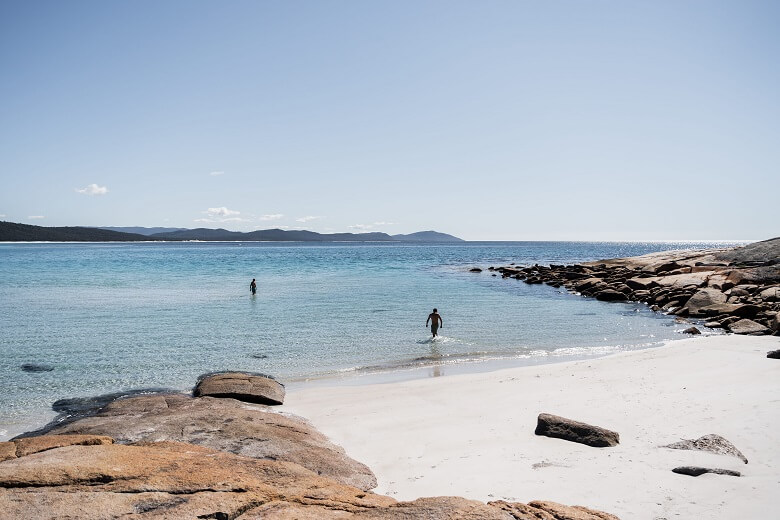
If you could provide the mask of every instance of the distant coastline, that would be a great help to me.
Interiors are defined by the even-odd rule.
[[[165,228],[117,227],[107,228],[74,226],[62,227],[46,227],[1,221],[0,226],[0,242],[129,242],[152,241],[230,241],[305,242],[424,242],[451,243],[464,242],[459,237],[435,231],[424,231],[408,234],[389,235],[381,232],[361,233],[339,233],[325,234],[304,230],[267,229],[248,232],[236,232],[223,229],[215,229],[199,228],[195,229]]]

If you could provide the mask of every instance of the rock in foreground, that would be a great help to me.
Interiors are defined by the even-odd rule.
[[[253,458],[293,462],[342,483],[366,490],[376,487],[376,478],[369,468],[347,456],[342,448],[334,444],[302,418],[276,412],[273,408],[222,398],[195,398],[182,394],[161,394],[140,396],[113,401],[92,416],[49,430],[53,434],[86,434],[110,436],[120,443],[174,441],[194,444]]]
[[[610,447],[619,444],[619,433],[600,427],[550,414],[543,413],[538,415],[538,420],[535,434],[561,439],[584,444],[594,447]]]
[[[571,507],[549,502],[487,504],[458,497],[421,498],[410,502],[400,502],[319,476],[297,464],[273,460],[260,460],[184,443],[158,442],[137,444],[67,445],[0,463],[0,509],[4,518],[13,518],[102,520],[108,518],[138,518],[173,519],[193,518],[236,519],[376,519],[571,520],[617,520],[615,516],[577,506]],[[43,444],[59,441],[48,436],[39,438]]]

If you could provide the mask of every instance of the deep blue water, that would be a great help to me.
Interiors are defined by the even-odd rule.
[[[442,365],[502,358],[532,362],[647,347],[679,336],[681,325],[638,304],[609,304],[568,294],[558,289],[467,272],[471,266],[565,263],[638,255],[666,249],[721,247],[723,243],[606,243],[524,242],[520,243],[468,243],[452,245],[366,244],[188,243],[0,244],[0,441],[51,418],[50,404],[58,398],[86,396],[145,387],[191,388],[199,374],[220,370],[246,370],[272,374],[284,382],[342,373],[362,373],[369,369],[398,370],[420,365]],[[434,343],[424,325],[431,308],[438,307],[445,323]],[[21,370],[24,364],[43,365],[51,371],[32,372]],[[253,298],[248,290],[251,278],[258,278],[259,293]]]

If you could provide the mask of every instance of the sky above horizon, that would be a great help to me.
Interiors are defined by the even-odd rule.
[[[40,225],[207,227],[246,231],[274,228],[337,232],[381,231],[393,234],[433,229],[471,240],[758,240],[780,235],[780,30],[780,1],[551,1],[195,1],[7,1],[0,3],[0,220]]]

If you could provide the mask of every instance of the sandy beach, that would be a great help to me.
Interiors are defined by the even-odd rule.
[[[299,414],[375,472],[379,483],[375,491],[404,501],[424,496],[458,495],[483,501],[503,499],[513,501],[548,500],[591,507],[629,519],[692,519],[763,518],[780,507],[780,361],[766,358],[767,351],[780,349],[780,338],[726,335],[693,338],[670,342],[662,347],[588,360],[381,384],[302,387],[289,393],[282,412]],[[596,448],[533,434],[539,412],[555,414],[619,432],[620,445],[609,448]],[[694,439],[709,434],[720,434],[736,446],[749,460],[748,465],[733,456],[658,447],[685,439]],[[679,466],[700,466],[740,471],[741,477],[707,474],[695,478],[670,471]]]

